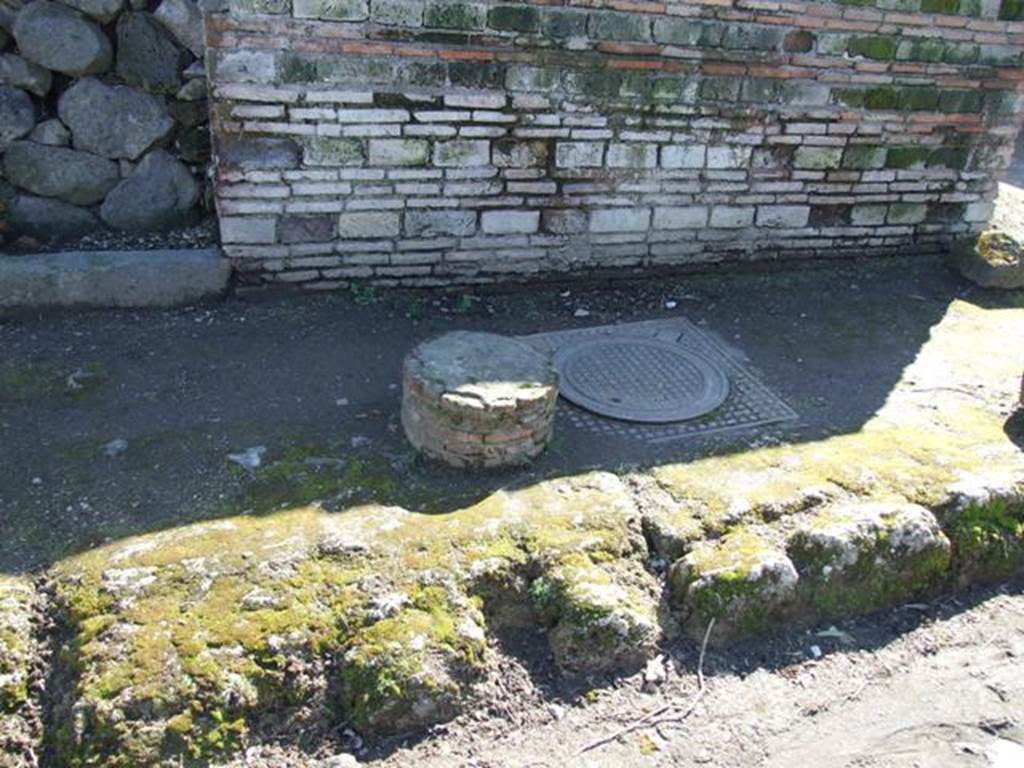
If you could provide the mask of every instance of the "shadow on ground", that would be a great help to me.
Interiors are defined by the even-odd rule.
[[[448,513],[504,487],[519,487],[592,468],[613,470],[688,461],[696,456],[737,451],[776,440],[805,441],[856,431],[874,415],[956,297],[996,307],[1020,298],[973,292],[933,259],[901,260],[690,276],[610,286],[535,289],[501,294],[374,292],[245,301],[167,311],[24,316],[0,321],[0,540],[0,573],[37,570],[68,554],[110,540],[236,513],[260,514],[317,500],[334,512],[367,500],[430,513]],[[513,471],[471,477],[418,460],[404,442],[398,419],[400,365],[405,353],[421,339],[456,328],[522,334],[684,316],[746,357],[752,369],[801,416],[797,423],[658,446],[564,429],[541,461]],[[250,473],[227,460],[227,454],[265,445],[264,465]]]

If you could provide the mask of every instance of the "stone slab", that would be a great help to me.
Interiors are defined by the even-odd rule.
[[[170,306],[215,298],[226,292],[231,268],[218,249],[184,250],[167,250],[111,252],[67,252],[25,256],[0,257],[0,311],[51,306],[72,307],[147,307]]]

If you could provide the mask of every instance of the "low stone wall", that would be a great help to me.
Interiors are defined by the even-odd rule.
[[[148,233],[189,223],[198,213],[209,155],[209,140],[202,16],[194,0],[29,0],[0,0],[0,237],[23,238],[23,245],[74,238],[106,229]]]
[[[940,251],[956,237],[978,232],[990,215],[996,177],[1008,164],[1024,106],[1021,89],[1024,25],[1017,0],[859,0],[852,2],[776,2],[772,0],[691,0],[671,3],[612,0],[500,3],[429,0],[235,0],[208,18],[222,240],[236,267],[252,281],[282,281],[329,288],[356,279],[423,285],[505,280],[546,272],[684,265],[726,259],[835,256]]]

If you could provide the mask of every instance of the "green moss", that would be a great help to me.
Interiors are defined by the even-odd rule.
[[[674,602],[684,610],[688,632],[700,638],[713,618],[717,622],[713,636],[717,641],[732,640],[769,631],[790,613],[793,584],[787,581],[785,557],[762,532],[746,527],[739,527],[717,541],[700,543],[685,557],[674,566],[670,575],[670,586]],[[774,564],[771,568],[763,568],[768,563]]]
[[[848,49],[851,54],[877,60],[889,61],[895,58],[898,44],[897,38],[890,36],[879,36],[861,36],[855,37],[850,40]]]
[[[886,167],[891,168],[902,169],[914,167],[923,167],[930,155],[931,151],[927,148],[923,147],[905,146],[889,147],[886,158]]]
[[[1004,500],[996,500],[988,503],[971,505],[962,511],[951,515],[946,521],[946,528],[955,549],[957,564],[962,582],[986,582],[1007,578],[1024,569],[1024,507],[1013,508]]]
[[[921,10],[925,13],[948,14],[956,14],[959,8],[960,0],[921,0]]]
[[[948,542],[936,532],[928,536],[922,528],[925,522],[915,517],[924,511],[894,505],[891,509],[864,507],[829,509],[816,515],[791,537],[787,550],[799,572],[801,600],[806,602],[811,616],[830,619],[866,613],[903,602],[933,595],[949,581],[951,554]],[[906,536],[918,537],[918,541],[907,543]],[[892,536],[895,530],[900,530],[901,537]]]
[[[1021,0],[1002,0],[999,10],[998,16],[1000,20],[1018,20],[1024,18],[1024,2]]]
[[[934,110],[938,107],[940,92],[936,87],[905,87],[899,90],[898,97],[899,108],[903,110],[915,111]]]
[[[432,2],[427,4],[424,13],[424,26],[445,29],[461,29],[470,30],[483,28],[483,17],[478,7],[468,3],[452,2]]]
[[[895,88],[887,86],[882,86],[866,90],[863,95],[863,102],[864,106],[870,109],[895,109],[899,101],[899,92]]]
[[[886,162],[886,147],[862,145],[855,145],[847,148],[844,152],[842,162],[843,168],[860,169],[874,169],[883,167]]]
[[[90,362],[75,367],[48,361],[33,361],[0,365],[0,406],[52,398],[62,398],[70,400],[89,400],[101,391],[110,377],[102,363]]]
[[[505,31],[532,32],[537,30],[539,15],[537,9],[529,6],[515,5],[500,5],[490,9],[488,13],[488,26],[494,29]]]

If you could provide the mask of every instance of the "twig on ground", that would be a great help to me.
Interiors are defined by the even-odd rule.
[[[578,750],[573,756],[576,757],[620,738],[639,729],[672,722],[678,722],[687,718],[696,708],[706,691],[706,685],[703,673],[703,669],[708,641],[715,622],[713,617],[709,622],[702,641],[698,662],[697,670],[698,690],[686,708],[679,712],[671,712],[678,708],[672,703],[663,705],[645,714],[630,724],[607,736],[591,742]]]

